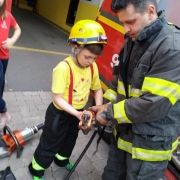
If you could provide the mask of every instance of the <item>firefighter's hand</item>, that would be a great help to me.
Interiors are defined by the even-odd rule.
[[[108,122],[109,121],[107,117],[107,108],[109,104],[102,104],[104,105],[93,106],[89,108],[91,110],[95,112],[96,113],[96,117],[97,121],[99,121],[102,125],[106,125]]]

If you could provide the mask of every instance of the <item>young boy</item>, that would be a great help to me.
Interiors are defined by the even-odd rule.
[[[69,159],[69,158],[75,145],[79,130],[78,126],[83,109],[87,102],[91,90],[94,91],[96,105],[102,105],[102,97],[103,93],[101,88],[97,66],[95,62],[96,58],[102,53],[104,44],[107,44],[107,38],[103,27],[97,22],[90,20],[81,20],[72,27],[68,41],[68,44],[72,44],[73,46],[72,50],[73,54],[60,63],[54,68],[52,78],[52,92],[53,102],[49,106],[46,112],[45,123],[38,147],[35,151],[32,161],[29,166],[29,168],[34,180],[44,180],[44,172],[50,165],[54,161],[59,167],[64,167],[68,170],[72,170],[73,164]]]

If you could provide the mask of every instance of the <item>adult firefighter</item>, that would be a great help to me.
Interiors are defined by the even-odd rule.
[[[111,9],[117,13],[119,20],[124,24],[126,42],[120,52],[119,57],[120,65],[115,68],[113,79],[103,97],[112,102],[99,106],[94,106],[90,109],[97,112],[96,117],[101,124],[107,124],[107,121],[111,121],[115,124],[114,135],[111,140],[109,156],[104,172],[102,176],[102,180],[157,180],[163,177],[165,171],[172,153],[176,148],[178,143],[178,137],[180,130],[180,39],[180,30],[172,24],[168,23],[165,17],[165,11],[157,12],[157,4],[156,0],[113,0],[111,4]]]

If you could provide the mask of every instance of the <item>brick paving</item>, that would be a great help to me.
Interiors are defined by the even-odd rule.
[[[12,121],[9,122],[8,125],[12,130],[22,130],[27,127],[36,126],[40,124],[44,121],[45,112],[47,107],[51,101],[51,92],[47,91],[27,91],[23,92],[4,92],[4,98],[7,104],[8,110],[12,117]],[[72,180],[100,180],[103,169],[106,163],[109,149],[109,145],[102,140],[99,145],[98,151],[94,156],[93,153],[95,150],[98,133],[87,151],[73,173],[70,178]],[[39,130],[39,132],[33,136],[30,140],[28,140],[24,146],[24,149],[20,158],[17,160],[16,154],[16,150],[12,153],[10,157],[6,157],[0,160],[0,170],[4,169],[5,167],[9,165],[15,176],[17,180],[32,180],[32,176],[29,172],[27,167],[30,162],[35,149],[38,144],[40,136],[42,130]],[[71,156],[71,161],[75,162],[83,150],[90,138],[93,133],[93,130],[85,136],[80,130],[75,148]],[[45,171],[45,180],[64,180],[68,173],[64,168],[57,167],[53,162],[50,167]]]

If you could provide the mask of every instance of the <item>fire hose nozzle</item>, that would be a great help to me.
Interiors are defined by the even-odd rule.
[[[97,122],[95,118],[95,113],[93,111],[87,110],[88,111],[84,111],[81,116],[81,120],[79,124],[79,129],[81,129],[86,136],[90,130],[91,131],[93,127],[94,125],[95,127],[96,122]]]

